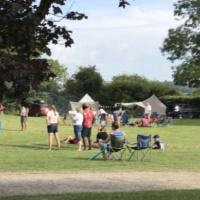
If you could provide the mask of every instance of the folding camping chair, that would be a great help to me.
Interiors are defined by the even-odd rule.
[[[129,125],[129,115],[125,114],[123,114],[121,119],[121,123],[123,126],[128,125]]]
[[[125,136],[119,136],[111,135],[111,139],[109,144],[102,144],[102,150],[100,151],[96,154],[88,159],[89,161],[93,160],[97,157],[102,153],[103,153],[106,160],[125,160],[125,152],[126,148],[125,143]]]
[[[125,160],[125,152],[126,148],[125,143],[125,136],[123,135],[124,136],[119,136],[111,135],[110,144],[108,144],[108,146],[106,156],[108,159],[109,160]]]
[[[158,116],[158,118],[156,120],[156,125],[158,126],[162,126],[166,124],[166,118],[167,120],[166,116]]]
[[[173,118],[171,117],[163,117],[157,121],[156,122],[158,126],[162,126],[173,125]]]
[[[142,135],[138,134],[140,135],[137,135],[137,143],[132,144],[128,142],[125,143],[127,143],[126,146],[130,153],[130,155],[128,159],[129,161],[131,158],[135,158],[133,159],[138,162],[144,160],[142,159],[147,159],[145,160],[150,161],[151,159],[151,135],[146,136]],[[135,146],[132,146],[133,145]]]

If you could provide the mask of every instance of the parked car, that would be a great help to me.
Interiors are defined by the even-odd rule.
[[[172,111],[167,114],[171,114],[171,116],[179,118],[200,118],[200,109],[196,107],[194,107],[188,104],[177,104],[173,107],[175,108],[171,110]]]
[[[29,116],[39,116],[37,117],[42,116],[46,116],[49,110],[49,105],[44,103],[35,103],[33,104],[32,104],[29,110]]]

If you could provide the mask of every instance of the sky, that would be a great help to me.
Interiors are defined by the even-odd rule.
[[[168,29],[178,26],[178,24],[173,15],[173,4],[176,0],[128,0],[132,4],[125,9],[118,7],[118,0],[68,0],[66,6],[62,8],[64,14],[69,10],[86,14],[88,16],[88,20],[77,21],[61,20],[60,25],[64,26],[73,31],[72,37],[75,43],[71,48],[66,48],[61,45],[50,45],[52,53],[50,58],[59,60],[60,64],[66,65],[70,78],[70,76],[78,71],[78,67],[82,66],[86,67],[90,65],[96,65],[98,71],[102,76],[105,81],[111,81],[113,76],[121,75],[125,73],[130,75],[137,74],[145,77],[150,80],[166,81],[172,81],[172,72],[171,67],[174,64],[167,60],[167,55],[163,56],[160,50],[164,40],[167,37]]]

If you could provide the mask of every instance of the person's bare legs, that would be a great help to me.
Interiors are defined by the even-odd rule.
[[[91,150],[92,141],[91,137],[88,137],[89,150]]]
[[[107,160],[107,157],[105,152],[106,151],[102,152],[103,159],[106,160]],[[104,147],[100,142],[99,145],[98,145],[101,151],[102,150],[104,149]]]
[[[64,139],[59,142],[63,142],[68,143],[70,139],[71,140],[74,138],[71,136],[69,136]]]
[[[65,118],[64,120],[63,118],[63,122],[65,126],[67,125],[66,122]]]
[[[49,149],[47,150],[51,151],[52,145],[52,137],[53,133],[48,133],[48,139]]]
[[[95,142],[92,144],[92,148],[99,148],[99,143]]]
[[[21,131],[25,130],[24,129],[24,123],[21,123]]]
[[[86,137],[82,137],[83,141],[83,144],[85,150],[86,148]]]
[[[28,127],[28,123],[26,121],[24,124],[24,130],[27,131]]]
[[[57,144],[57,150],[60,151],[60,142],[58,132],[54,134]]]
[[[80,140],[78,143],[78,149],[76,150],[81,151],[82,142]]]

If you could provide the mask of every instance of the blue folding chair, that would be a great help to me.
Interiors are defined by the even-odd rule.
[[[128,150],[130,153],[130,155],[128,159],[129,161],[131,158],[135,158],[133,159],[138,162],[143,160],[146,159],[148,161],[152,160],[151,159],[151,138],[152,136],[150,135],[146,136],[142,135],[138,134],[140,135],[137,135],[137,143],[131,144],[130,142],[126,142],[127,144],[126,146]]]

